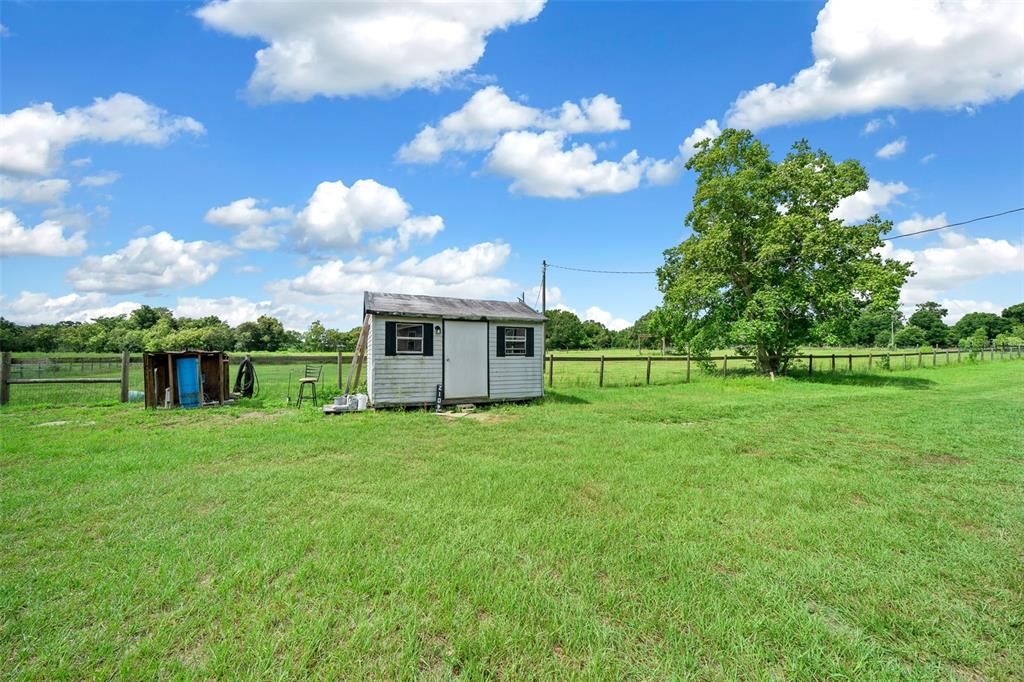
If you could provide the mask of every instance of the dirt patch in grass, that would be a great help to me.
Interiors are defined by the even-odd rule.
[[[34,424],[33,428],[45,427],[72,426],[88,426],[95,425],[96,421],[80,421],[82,422],[63,420],[56,421],[53,421]]]
[[[178,410],[154,413],[154,418],[152,426],[159,428],[177,428],[183,425],[201,424],[206,425],[229,425],[243,423],[259,422],[276,420],[289,414],[289,410],[252,410],[244,412],[238,412],[229,409],[214,407],[191,410]]]
[[[511,422],[517,418],[512,415],[504,412],[484,411],[469,411],[467,412],[443,412],[439,414],[444,420],[453,422],[463,420],[486,424],[494,424]]]
[[[950,667],[954,674],[956,679],[962,682],[984,682],[988,679],[984,675],[977,671],[962,665],[956,664],[952,664]]]

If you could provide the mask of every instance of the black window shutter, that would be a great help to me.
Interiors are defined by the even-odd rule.
[[[433,356],[433,342],[434,336],[432,323],[423,323],[423,356]]]
[[[496,357],[505,357],[505,326],[496,326]]]
[[[526,357],[534,357],[534,327],[526,327]]]
[[[397,355],[396,350],[396,322],[392,321],[385,321],[385,356],[393,356]]]

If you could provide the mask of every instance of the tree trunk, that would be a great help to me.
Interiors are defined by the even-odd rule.
[[[759,344],[757,351],[756,364],[756,368],[759,373],[766,374],[781,374],[785,371],[786,359],[777,349],[769,348]]]

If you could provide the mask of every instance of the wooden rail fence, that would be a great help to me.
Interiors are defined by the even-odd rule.
[[[729,361],[753,361],[754,357],[747,355],[728,355],[701,357],[678,356],[557,356],[552,353],[543,357],[549,386],[553,386],[555,363],[599,363],[598,385],[603,388],[606,362],[646,362],[645,383],[650,384],[652,362],[676,362],[685,363],[685,382],[689,383],[691,379],[691,365],[695,362],[709,361],[713,363],[721,362],[721,376],[727,378]],[[892,359],[902,357],[903,369],[909,369],[909,358],[916,358],[916,367],[924,367],[924,356],[929,354],[931,367],[939,366],[939,356],[945,357],[942,364],[960,364],[964,355],[971,356],[971,351],[956,349],[934,349],[927,354],[920,350],[907,352],[818,354],[810,353],[791,356],[791,360],[807,360],[807,374],[812,375],[815,371],[814,359],[829,361],[829,372],[836,372],[837,359],[846,361],[847,371],[853,371],[853,360],[866,358],[868,371],[874,369],[875,361],[883,361],[886,369],[893,370]],[[1008,353],[1011,358],[1021,358],[1024,351],[1022,346],[998,347],[994,346],[974,351],[975,356],[984,361],[986,353],[994,361],[998,352],[1000,359],[1004,359]]]
[[[42,358],[13,358],[10,352],[0,352],[0,406],[9,403],[11,385],[54,384],[120,384],[120,401],[128,402],[130,365],[143,363],[141,355],[131,356],[127,351],[118,356],[58,356]],[[921,351],[873,353],[812,353],[793,355],[792,360],[806,360],[806,372],[811,375],[824,369],[822,362],[828,362],[827,371],[835,372],[838,362],[845,361],[846,371],[852,371],[856,360],[867,359],[867,370],[873,370],[878,362],[891,371],[899,361],[906,370],[912,363],[918,367],[961,363],[964,356],[969,356],[971,351],[955,349],[933,349],[930,354]],[[743,355],[726,355],[703,358],[691,356],[557,356],[552,353],[542,357],[548,386],[554,386],[554,364],[571,363],[598,363],[598,386],[605,386],[605,363],[641,362],[645,364],[644,381],[650,385],[652,363],[685,363],[685,383],[690,383],[693,363],[702,361],[721,362],[720,372],[723,378],[729,376],[729,362],[750,362],[754,358]],[[252,357],[255,365],[319,364],[337,366],[337,385],[343,387],[342,377],[344,365],[353,363],[353,355],[339,352],[330,354],[267,355]],[[119,377],[42,377],[43,368],[59,370],[62,365],[72,368],[95,369],[97,365],[120,366]],[[973,352],[976,358],[993,360],[1006,357],[1017,358],[1024,356],[1024,346],[1000,347],[992,346]],[[25,368],[36,368],[36,378],[25,378]],[[18,377],[12,372],[18,368]]]
[[[10,351],[5,351],[0,354],[0,405],[6,405],[10,399],[10,386],[15,385],[65,384],[120,384],[120,402],[129,401],[130,352],[124,351],[120,357],[120,375],[116,377],[59,377],[13,378],[11,368],[15,365],[32,365],[41,367],[45,365],[76,364],[67,358],[48,358],[46,363],[18,358],[12,358]],[[96,364],[115,364],[100,358],[80,358]]]

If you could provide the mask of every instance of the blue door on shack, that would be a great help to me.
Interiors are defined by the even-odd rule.
[[[199,365],[197,357],[183,357],[176,360],[177,380],[180,404],[183,408],[195,408],[201,405]]]

